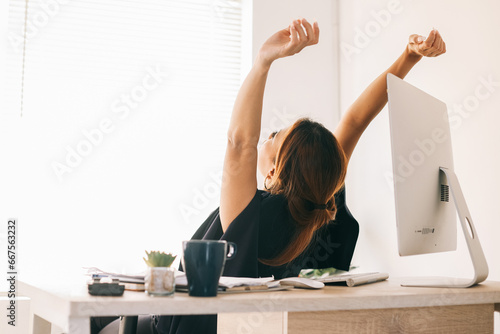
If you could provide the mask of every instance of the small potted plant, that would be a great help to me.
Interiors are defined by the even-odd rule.
[[[146,263],[149,267],[145,278],[145,285],[146,291],[149,295],[158,296],[165,296],[173,294],[175,289],[175,274],[174,269],[170,267],[176,257],[170,253],[168,254],[157,251],[153,251],[147,252],[146,250],[147,258],[143,258]]]

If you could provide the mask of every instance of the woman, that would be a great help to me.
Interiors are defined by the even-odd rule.
[[[437,30],[432,30],[426,40],[417,35],[411,35],[403,54],[363,92],[344,115],[333,134],[320,124],[307,119],[299,119],[292,125],[274,133],[257,149],[260,136],[263,96],[269,69],[275,60],[299,53],[305,47],[317,44],[319,40],[319,28],[317,23],[311,24],[305,19],[300,19],[271,36],[261,47],[253,67],[244,82],[236,99],[229,128],[222,183],[220,207],[211,214],[194,235],[192,239],[220,239],[237,242],[238,252],[235,259],[227,262],[223,276],[267,277],[272,275],[276,278],[297,276],[302,268],[321,268],[334,267],[348,271],[358,234],[358,225],[345,205],[344,181],[349,160],[362,133],[387,102],[386,74],[391,73],[402,79],[423,56],[434,57],[445,53],[445,44]],[[217,315],[202,316],[180,316],[142,317],[139,321],[153,332],[164,333],[216,333]],[[257,169],[265,178],[263,191],[257,190]],[[107,328],[100,333],[112,333]]]

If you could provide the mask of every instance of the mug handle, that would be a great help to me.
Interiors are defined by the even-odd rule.
[[[229,250],[227,254],[226,255],[226,259],[229,260],[233,259],[235,256],[237,252],[237,247],[236,243],[232,242],[227,242]]]

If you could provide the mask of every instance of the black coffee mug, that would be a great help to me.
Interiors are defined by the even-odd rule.
[[[187,278],[189,293],[190,296],[204,296],[208,297],[217,295],[218,283],[223,271],[226,259],[232,259],[236,253],[236,244],[232,242],[228,242],[223,240],[190,240],[188,241],[183,241],[183,252],[182,265]]]

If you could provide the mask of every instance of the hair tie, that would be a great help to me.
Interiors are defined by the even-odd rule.
[[[327,204],[313,204],[315,210],[316,209],[323,210],[327,209]]]
[[[306,208],[310,210],[310,211],[319,210],[325,210],[332,206],[332,202],[330,201],[324,204],[317,204],[311,201],[307,200],[306,201]],[[330,209],[328,210],[333,211],[335,210],[330,210]]]

